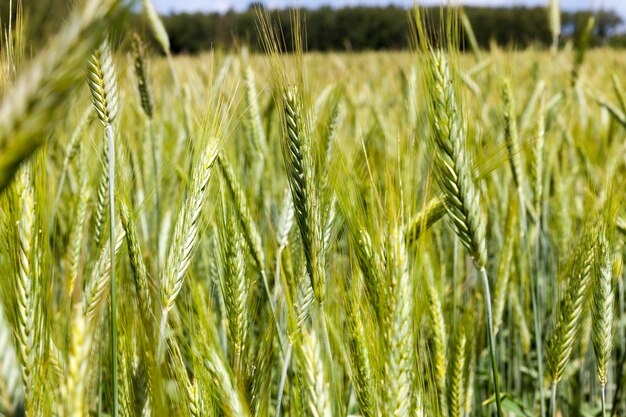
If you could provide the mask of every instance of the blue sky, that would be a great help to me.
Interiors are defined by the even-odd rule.
[[[245,9],[252,0],[152,0],[160,13],[168,13],[174,11],[180,12],[207,11],[226,11],[230,9]],[[331,4],[337,6],[364,5],[386,5],[390,3],[408,6],[413,5],[413,0],[263,0],[263,3],[271,7],[297,6],[312,7]],[[586,9],[590,8],[595,10],[603,8],[617,10],[626,20],[626,0],[561,0],[561,7],[567,10]],[[462,4],[473,5],[498,6],[527,5],[546,5],[548,0],[461,0]],[[439,0],[426,0],[419,3],[439,5]]]

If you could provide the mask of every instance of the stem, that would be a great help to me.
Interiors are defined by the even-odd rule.
[[[550,414],[552,417],[556,417],[556,410],[557,412],[556,405],[557,385],[557,384],[556,380],[552,382],[551,391]]]
[[[453,244],[453,268],[451,276],[452,276],[453,306],[452,312],[455,312],[455,319],[456,321],[457,301],[457,287],[458,289],[457,281],[457,277],[459,265],[459,239],[455,234]]]
[[[180,94],[180,87],[177,75],[171,54],[168,51],[167,55],[167,59],[170,71],[174,82],[174,86],[177,93],[178,94]]]
[[[538,381],[540,400],[540,408],[541,416],[545,416],[545,398],[543,374],[543,357],[542,350],[543,343],[540,324],[539,300],[538,295],[539,290],[540,252],[540,246],[541,230],[543,222],[542,220],[541,203],[537,203],[537,221],[535,235],[534,258],[534,280],[531,276],[531,298],[533,313],[537,354]]]
[[[619,359],[617,363],[617,369],[615,381],[616,381],[616,387],[615,387],[613,399],[610,416],[614,417],[618,408],[618,404],[621,396],[623,384],[623,376],[624,366],[626,362],[626,351],[622,350],[619,356]]]
[[[67,170],[63,169],[62,173],[61,173],[57,192],[54,201],[51,211],[50,218],[49,235],[52,235],[54,231],[54,227],[56,226],[56,213],[58,205],[60,201],[61,196],[67,172]]]
[[[163,343],[165,339],[165,335],[167,322],[168,312],[166,309],[163,309],[161,315],[160,323],[157,338],[158,336],[157,349],[157,364],[160,364],[162,362],[163,350]]]
[[[109,218],[110,228],[110,257],[111,279],[111,293],[110,297],[111,303],[110,313],[111,341],[111,354],[113,386],[113,407],[112,416],[118,417],[118,373],[117,350],[117,322],[116,318],[117,306],[116,288],[115,265],[115,206],[114,202],[115,168],[115,158],[114,135],[113,128],[109,123],[105,127],[105,136],[108,142],[109,150],[109,206],[110,214]]]
[[[323,303],[319,304],[320,314],[320,321],[322,333],[322,336],[324,340],[325,348],[327,352],[327,358],[331,365],[333,360],[332,357],[332,353],[330,343],[330,339],[328,330],[327,325],[327,317],[323,308]],[[332,371],[331,373],[331,379],[332,381]],[[331,368],[332,370],[332,365]]]
[[[274,322],[276,328],[277,336],[279,339],[279,344],[280,352],[284,354],[284,347],[283,349],[284,341],[281,337],[280,328],[275,306],[271,292],[269,286],[267,275],[264,269],[260,270],[264,287],[265,292],[268,299],[269,306],[272,314],[272,319]]]
[[[601,387],[601,393],[602,411],[602,417],[606,417],[606,384],[602,384]]]
[[[496,403],[498,417],[502,417],[502,412],[499,385],[495,347],[492,312],[491,300],[488,277],[484,266],[480,270],[483,283],[484,291],[487,322],[487,330],[491,361]]]
[[[527,218],[526,205],[523,188],[521,181],[518,187],[518,195],[520,207],[520,227],[522,236],[522,239],[526,240],[527,228]]]
[[[544,402],[545,398],[543,382],[543,377],[542,338],[540,324],[538,303],[536,290],[537,288],[532,277],[531,278],[531,301],[533,309],[533,314],[535,333],[537,356],[538,384],[540,400],[540,407],[541,415],[545,416],[545,407]]]
[[[102,407],[103,399],[103,375],[102,368],[103,370],[102,363],[102,345],[98,343],[98,362],[99,366],[98,377],[98,398],[97,415],[102,417],[103,413],[103,405]]]
[[[291,358],[292,350],[292,346],[293,345],[289,344],[288,349],[286,353],[281,375],[276,405],[276,412],[275,417],[280,417],[281,407],[282,398],[286,381],[288,371]]]
[[[275,284],[273,293],[272,298],[272,302],[273,302],[277,299],[278,295],[278,288],[279,288],[278,284],[281,277],[280,274],[281,268],[281,264],[282,248],[278,247],[276,254],[275,278]]]
[[[160,278],[160,258],[159,260],[160,249],[158,232],[161,226],[160,221],[160,206],[159,183],[158,177],[157,154],[156,136],[153,134],[152,121],[150,118],[147,123],[148,135],[151,142],[151,148],[153,169],[155,201],[155,230],[157,234],[155,241],[156,249],[155,258],[156,276]]]
[[[324,303],[319,303],[320,320],[322,335],[326,351],[328,363],[330,388],[329,393],[331,398],[333,398],[333,392],[335,385],[333,367],[333,360],[331,347],[330,342],[330,338],[327,325],[327,317],[324,310]]]
[[[623,377],[624,365],[626,358],[626,339],[624,326],[620,326],[620,332],[621,336],[620,338],[619,355],[616,355],[619,357],[618,364],[616,368],[617,371],[616,385],[613,398],[610,416],[613,417],[618,409],[618,404],[620,401],[621,389],[623,385]],[[625,312],[624,303],[624,279],[623,274],[619,277],[618,284],[618,288],[620,312],[620,317],[624,317]]]
[[[535,338],[535,344],[537,352],[537,372],[538,370],[537,382],[539,393],[540,408],[541,416],[545,416],[543,376],[542,332],[540,318],[540,308],[537,295],[539,278],[538,275],[539,268],[538,263],[538,256],[536,256],[532,272],[529,276],[531,296],[531,305],[533,313],[533,319]],[[520,220],[520,237],[523,250],[523,256],[520,262],[522,269],[522,277],[528,269],[528,259],[530,259],[531,253],[530,245],[527,231],[528,227],[523,190],[520,185],[518,189],[519,193],[520,207],[521,213]],[[537,224],[536,243],[536,250],[539,243],[540,219]]]

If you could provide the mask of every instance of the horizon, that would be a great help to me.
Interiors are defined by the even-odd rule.
[[[253,1],[249,0],[187,0],[183,2],[176,0],[152,0],[159,13],[166,14],[189,12],[215,12],[224,13],[231,10],[239,11],[246,10]],[[296,6],[307,8],[318,8],[323,6],[338,7],[371,6],[385,6],[392,5],[404,7],[410,7],[414,5],[414,0],[294,0],[266,0],[260,2],[272,9],[277,9]],[[626,1],[610,0],[561,0],[561,9],[565,11],[588,10],[598,11],[603,10],[612,10],[619,14],[624,21],[626,21]],[[468,6],[499,7],[508,7],[525,6],[529,7],[546,6],[547,0],[458,0],[452,2]],[[419,3],[426,6],[435,6],[443,3],[441,1],[435,0],[419,1]]]

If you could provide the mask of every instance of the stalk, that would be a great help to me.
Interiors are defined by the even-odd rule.
[[[109,123],[105,128],[105,135],[109,148],[109,205],[110,247],[111,279],[111,303],[110,316],[111,338],[111,355],[113,379],[113,416],[118,416],[118,381],[117,377],[118,373],[117,348],[117,322],[116,318],[117,306],[116,286],[115,263],[115,202],[114,204],[115,182],[114,178],[115,172],[115,155],[114,134],[112,126]]]
[[[602,412],[602,416],[605,417],[606,417],[606,384],[602,384],[601,387],[601,394]]]
[[[540,406],[540,411],[542,416],[545,415],[545,408],[544,401],[545,397],[543,379],[544,372],[543,371],[543,363],[542,334],[540,320],[539,316],[540,316],[538,299],[537,295],[538,287],[534,279],[538,279],[537,271],[535,271],[535,277],[530,277],[531,289],[531,300],[533,312],[533,319],[536,343],[535,344],[537,352],[537,370],[538,374],[537,379],[538,383]]]
[[[540,242],[541,232],[543,225],[543,213],[542,209],[543,193],[544,160],[543,156],[545,143],[545,101],[542,96],[540,103],[539,111],[539,119],[537,125],[537,140],[535,148],[534,172],[535,188],[535,206],[537,218],[535,229],[534,256],[533,268],[534,280],[531,276],[531,301],[533,304],[533,318],[534,322],[537,354],[538,361],[537,366],[539,375],[538,379],[540,402],[540,411],[542,416],[545,416],[545,396],[543,379],[544,375],[543,370],[543,343],[540,324],[539,298],[538,297],[539,286],[540,256]],[[528,254],[530,257],[530,249],[528,248]]]
[[[485,268],[483,266],[480,271],[481,275],[485,299],[485,304],[487,320],[487,329],[491,363],[492,367],[492,372],[498,416],[502,416],[502,411],[497,368],[497,364],[495,350],[495,339],[493,329],[493,323],[491,301],[488,276]]]
[[[92,97],[92,102],[99,118],[104,127],[105,139],[108,145],[108,156],[107,160],[108,172],[110,241],[109,245],[110,255],[110,294],[111,300],[110,317],[111,354],[113,389],[113,402],[112,413],[113,417],[118,417],[118,374],[117,351],[117,327],[116,314],[117,310],[115,264],[115,254],[116,250],[114,189],[115,161],[114,132],[112,124],[118,112],[118,94],[115,68],[113,64],[112,55],[108,44],[105,40],[89,59],[87,67],[87,78]]]
[[[555,417],[556,417],[556,405],[557,385],[557,381],[553,381],[551,387],[551,393],[550,412],[550,416]]]
[[[157,233],[155,240],[156,258],[155,266],[156,276],[160,276],[160,264],[159,260],[160,248],[160,240],[158,234],[161,224],[160,194],[158,165],[156,138],[152,128],[153,124],[152,119],[148,119],[147,126],[148,133],[151,144],[151,156],[153,168],[153,172],[155,200],[155,230]]]
[[[445,55],[440,52],[434,52],[431,57],[431,81],[434,88],[431,97],[431,107],[434,117],[432,124],[433,129],[434,163],[435,178],[441,189],[447,197],[445,207],[448,214],[448,220],[459,239],[473,259],[476,269],[480,270],[483,282],[487,317],[488,334],[497,409],[497,415],[501,417],[502,413],[496,362],[491,301],[486,267],[487,263],[486,220],[480,189],[474,181],[472,161],[468,157],[466,138],[466,132],[460,119],[451,72]]]
[[[280,417],[282,399],[288,371],[291,360],[292,351],[294,346],[290,343],[286,352],[281,374],[276,404],[276,412],[275,417]]]

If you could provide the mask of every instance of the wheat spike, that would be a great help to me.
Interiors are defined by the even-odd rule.
[[[73,15],[63,29],[35,59],[13,87],[10,93],[6,94],[0,105],[0,190],[4,189],[15,172],[20,162],[30,155],[48,137],[59,117],[67,108],[64,104],[79,81],[83,64],[99,41],[104,24],[120,10],[123,3],[119,0],[87,0]]]
[[[140,357],[135,361],[132,378],[133,380],[133,396],[135,400],[134,414],[137,416],[148,416],[151,404],[151,398],[153,395],[153,380],[148,370],[147,359]]]
[[[285,190],[283,200],[281,206],[280,217],[277,229],[276,240],[277,240],[278,248],[281,252],[286,247],[289,241],[289,235],[293,226],[294,218],[294,211],[289,190]]]
[[[176,378],[181,386],[181,388],[185,397],[189,415],[193,417],[201,417],[203,409],[199,401],[197,385],[197,380],[191,380],[185,365],[179,345],[174,339],[169,339],[168,342],[172,360],[172,368]]]
[[[473,179],[472,167],[468,157],[469,153],[466,146],[465,133],[458,118],[459,112],[456,102],[453,82],[447,60],[442,52],[435,52],[431,58],[431,71],[434,81],[434,92],[431,98],[434,114],[433,125],[435,149],[434,158],[435,175],[440,187],[446,195],[448,217],[459,239],[467,249],[481,275],[485,300],[487,331],[498,417],[502,417],[502,411],[496,359],[490,291],[486,267],[487,256],[486,241],[486,221],[479,190]]]
[[[208,373],[211,381],[214,383],[213,390],[214,397],[221,409],[224,416],[233,416],[250,417],[250,412],[247,402],[240,391],[235,381],[231,370],[223,354],[223,350],[220,348],[214,324],[214,319],[208,311],[204,310],[201,319],[205,321],[204,325],[207,331],[207,339],[198,346],[201,351],[202,365]],[[206,307],[202,306],[195,306],[201,311]]]
[[[80,195],[77,202],[74,215],[75,223],[72,225],[70,237],[70,246],[68,252],[68,271],[66,288],[67,294],[72,294],[76,280],[78,276],[79,268],[81,261],[83,246],[84,242],[85,226],[87,219],[87,211],[89,202],[91,198],[91,194],[86,181],[81,184]]]
[[[107,209],[109,185],[109,169],[110,159],[109,161],[110,154],[108,141],[105,141],[102,149],[102,160],[103,158],[102,168],[98,177],[98,184],[96,198],[96,207],[94,217],[94,237],[95,247],[99,248],[102,241],[102,236],[104,232],[104,227],[107,214]]]
[[[257,268],[259,273],[263,273],[265,268],[265,259],[260,234],[256,225],[252,218],[244,193],[240,186],[230,165],[220,154],[217,158],[217,164],[224,179],[224,184],[232,201],[238,217],[240,226],[248,248]]]
[[[616,74],[612,74],[611,78],[613,89],[618,99],[620,106],[620,108],[622,112],[626,112],[626,94],[625,94],[621,83],[619,79]]]
[[[174,305],[176,298],[182,287],[185,276],[190,265],[198,242],[200,229],[200,217],[208,192],[209,182],[217,155],[217,141],[212,137],[207,142],[201,152],[194,168],[189,186],[187,199],[182,203],[175,226],[174,233],[166,264],[165,273],[160,282],[161,298],[161,314],[159,330],[158,355],[161,359],[162,348],[166,335],[167,316]]]
[[[111,125],[117,114],[118,108],[118,94],[116,77],[116,73],[110,49],[108,42],[104,41],[95,51],[88,61],[87,70],[87,75],[89,87],[92,95],[92,101],[96,110],[99,119],[104,126]]]
[[[412,404],[414,373],[414,338],[412,321],[413,301],[413,285],[409,270],[408,259],[405,246],[405,237],[400,229],[391,236],[390,248],[388,261],[390,267],[388,271],[390,284],[389,309],[389,326],[385,329],[387,343],[385,371],[386,381],[386,394],[385,399],[389,416],[398,417],[408,415],[413,408]]]
[[[79,303],[72,308],[71,319],[71,324],[70,347],[68,355],[67,370],[66,378],[63,385],[63,390],[65,413],[64,415],[68,417],[81,417],[85,415],[85,410],[86,404],[85,397],[87,392],[89,365],[89,356],[92,340],[88,331],[89,327],[87,323],[86,319],[83,315]]]
[[[0,305],[0,351],[4,352],[0,360],[0,386],[1,406],[10,412],[16,408],[17,404],[23,400],[23,389],[21,379],[21,371],[18,362],[18,357],[13,344],[13,332],[6,319],[6,315],[3,310],[1,302]]]
[[[476,343],[470,343],[468,355],[467,357],[468,367],[467,377],[465,383],[465,394],[464,403],[462,407],[463,412],[466,417],[472,415],[474,398],[474,390],[476,375],[476,360],[475,362]]]
[[[101,310],[108,294],[107,290],[110,290],[111,268],[110,245],[110,239],[100,249],[93,268],[86,283],[83,305],[83,312],[87,319],[90,326],[95,326]],[[125,233],[120,223],[115,227],[116,233],[114,241],[114,253],[117,254],[121,248],[125,240]]]
[[[150,29],[154,37],[157,41],[163,51],[166,55],[172,77],[174,82],[175,88],[177,92],[180,90],[178,79],[174,66],[171,54],[170,43],[169,37],[162,21],[153,4],[152,0],[142,0],[143,9],[147,18]]]
[[[351,377],[359,407],[360,412],[366,417],[373,417],[377,415],[379,409],[377,392],[376,381],[370,358],[370,353],[366,336],[367,328],[362,317],[362,311],[359,307],[360,303],[358,297],[354,294],[353,299],[349,299],[346,303],[346,312],[348,343],[351,365]]]
[[[219,354],[216,349],[212,349],[210,354],[206,361],[206,365],[208,369],[215,381],[221,381],[217,385],[217,394],[220,400],[223,410],[226,415],[239,416],[245,417],[250,415],[247,405],[245,401],[233,382],[233,378],[224,359]]]
[[[315,417],[328,417],[332,416],[330,398],[330,385],[327,378],[322,352],[322,348],[315,331],[308,331],[304,330],[295,348],[299,361],[299,365],[306,404],[310,414]]]
[[[309,281],[305,279],[306,277],[306,273],[304,269],[300,275],[301,279],[298,280],[296,292],[297,300],[294,307],[297,317],[297,330],[302,329],[308,321],[311,314],[311,311],[315,300],[313,291]]]
[[[267,154],[267,142],[261,116],[259,105],[254,72],[251,66],[247,66],[245,71],[246,93],[246,97],[252,133],[253,143],[259,156],[262,158]]]
[[[142,41],[140,37],[137,33],[134,32],[132,42],[132,53],[134,66],[141,106],[144,112],[149,119],[153,119],[153,102],[151,90],[147,74],[147,65],[145,57],[145,49]]]
[[[115,269],[115,223],[115,162],[116,150],[113,123],[118,111],[118,95],[116,73],[108,41],[104,40],[96,50],[89,60],[87,66],[87,76],[93,104],[100,120],[104,127],[104,134],[107,145],[105,149],[108,151],[107,159],[108,181],[109,240],[109,248],[110,282],[111,288],[110,292],[111,306],[109,315],[111,339],[110,353],[112,365],[112,377],[115,382],[113,386],[113,402],[112,411],[113,417],[118,417],[118,392],[117,319],[117,289]]]
[[[286,89],[283,99],[283,106],[285,137],[283,144],[283,153],[292,196],[296,222],[299,228],[306,260],[307,268],[315,296],[319,303],[323,302],[325,295],[325,286],[323,252],[320,220],[316,192],[313,186],[313,166],[310,141],[304,125],[302,104],[296,87]]]
[[[468,250],[478,269],[483,268],[486,264],[487,255],[485,233],[485,221],[479,191],[472,178],[472,171],[466,148],[464,133],[459,120],[453,84],[446,58],[442,53],[434,53],[432,57],[432,73],[434,77],[435,87],[432,100],[435,116],[433,121],[434,139],[436,146],[434,160],[437,181],[446,195],[445,206],[448,213],[448,217],[461,241]]]
[[[588,295],[588,289],[591,279],[591,269],[593,264],[594,254],[593,247],[587,244],[577,250],[571,261],[571,265],[565,272],[570,279],[568,287],[564,296],[560,301],[556,326],[547,344],[547,365],[553,384],[558,383],[571,356],[575,342],[580,330],[580,326]]]
[[[596,250],[594,270],[593,289],[593,297],[592,320],[593,326],[592,339],[596,355],[598,378],[602,386],[607,384],[607,362],[611,353],[612,341],[613,311],[613,291],[612,287],[613,273],[613,262],[611,250],[606,232],[600,231],[598,235],[595,248]]]
[[[149,280],[142,251],[139,241],[139,237],[133,223],[127,204],[122,199],[120,202],[120,217],[122,226],[125,233],[131,270],[137,296],[139,308],[145,329],[151,334],[153,330],[153,319],[152,315],[153,297],[150,290],[149,284]]]
[[[228,217],[229,212],[223,194],[222,199],[223,226],[220,245],[222,257],[223,272],[221,282],[221,288],[225,304],[226,315],[228,322],[229,351],[232,352],[232,365],[235,375],[241,380],[243,374],[245,353],[245,345],[248,323],[248,285],[245,270],[245,263],[242,250],[242,239],[233,217]]]
[[[509,157],[509,161],[514,182],[517,189],[520,209],[519,208],[520,222],[520,236],[522,240],[522,251],[528,249],[526,237],[527,230],[526,207],[526,191],[527,187],[526,178],[524,171],[521,151],[519,141],[516,110],[513,94],[509,80],[505,80],[503,88],[504,106],[504,119],[505,129],[504,136]],[[520,265],[525,268],[525,259],[521,259]]]
[[[155,38],[161,47],[164,52],[169,55],[170,53],[170,42],[169,37],[161,19],[156,10],[151,0],[142,0],[142,4],[145,13],[148,20],[149,26]]]
[[[416,241],[427,230],[441,219],[446,213],[446,206],[443,198],[435,197],[428,202],[423,209],[409,220],[407,230],[408,230],[407,235],[410,243]]]
[[[441,300],[439,296],[438,290],[435,285],[432,269],[433,268],[429,266],[426,276],[425,284],[428,302],[428,310],[434,343],[434,368],[435,378],[439,399],[439,405],[442,415],[448,415],[446,384],[446,371],[448,366],[447,355],[448,350],[447,335]],[[429,259],[425,264],[430,265]]]
[[[131,416],[135,409],[135,402],[132,375],[133,362],[132,358],[133,354],[132,345],[133,347],[133,341],[131,337],[128,333],[128,326],[120,326],[119,351],[117,351],[119,364],[118,378],[119,412],[122,416]]]
[[[379,251],[375,250],[369,233],[365,229],[360,229],[354,245],[356,257],[361,271],[363,275],[368,297],[371,304],[379,319],[384,309],[385,301],[385,292],[383,288],[383,283],[385,271],[385,267],[383,262],[380,258]]]
[[[99,119],[105,128],[106,141],[104,147],[104,167],[99,180],[98,188],[96,218],[96,247],[99,247],[105,216],[105,209],[107,198],[107,190],[109,195],[115,193],[111,186],[115,180],[110,173],[114,171],[115,151],[113,144],[113,135],[112,124],[117,114],[118,108],[118,94],[115,68],[113,64],[109,43],[104,40],[89,59],[87,67],[87,77],[93,104]],[[113,201],[109,197],[109,208],[113,206]]]
[[[545,137],[546,128],[545,125],[546,120],[545,109],[545,101],[542,97],[539,107],[537,119],[536,142],[534,148],[534,156],[532,168],[533,168],[534,187],[535,205],[538,214],[540,211],[541,205],[543,198],[544,167]]]
[[[465,32],[468,38],[474,56],[477,61],[481,61],[482,57],[471,23],[465,12],[461,8],[460,17],[461,23]]]
[[[12,205],[15,212],[16,226],[16,241],[15,266],[16,276],[15,282],[16,312],[17,316],[15,334],[17,341],[17,351],[22,371],[22,380],[28,396],[31,385],[31,374],[33,370],[35,349],[35,316],[34,293],[37,289],[33,286],[34,278],[33,254],[35,234],[35,209],[34,192],[31,177],[31,167],[29,163],[20,170],[15,186],[15,200]]]
[[[611,234],[605,225],[596,234],[596,240],[593,271],[592,316],[592,338],[596,360],[596,366],[597,376],[601,386],[603,416],[606,416],[605,403],[605,391],[608,380],[607,367],[611,354],[613,345],[613,322],[614,300],[613,283],[614,273],[613,268],[614,262],[611,244]]]
[[[466,338],[464,329],[460,328],[454,348],[453,358],[451,362],[449,376],[449,387],[448,391],[449,405],[449,417],[463,417],[463,406],[464,398],[463,394],[464,384],[463,377],[465,365],[465,356]]]
[[[546,352],[547,366],[548,373],[551,379],[551,415],[555,416],[557,411],[556,404],[556,396],[557,386],[572,355],[575,343],[579,335],[582,319],[588,296],[588,290],[591,280],[591,272],[594,261],[595,250],[593,244],[589,241],[589,236],[585,236],[581,244],[574,252],[569,266],[565,272],[569,278],[569,284],[565,294],[559,302],[559,306],[556,325],[547,342]]]
[[[517,123],[516,107],[512,90],[509,80],[505,80],[503,86],[504,115],[503,113],[505,131],[504,136],[509,156],[509,161],[514,182],[521,197],[523,197],[524,177],[522,166],[521,152],[519,142]]]

